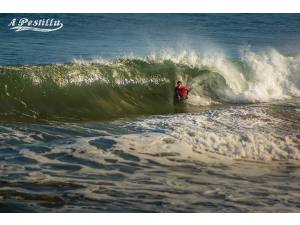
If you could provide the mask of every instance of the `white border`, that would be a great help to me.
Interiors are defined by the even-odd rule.
[[[255,214],[251,213],[247,214],[233,214],[229,213],[225,214],[209,213],[202,214],[200,213],[195,214],[188,213],[176,214],[172,213],[158,214],[146,214],[142,213],[132,214],[124,214],[120,213],[112,214],[98,214],[94,213],[84,214],[64,213],[66,214],[0,214],[1,222],[7,222],[7,224],[53,225],[60,224],[85,225],[97,225],[101,224],[108,225],[157,225],[159,224],[166,225],[170,224],[175,225],[185,225],[187,224],[192,225],[205,224],[212,225],[210,224],[227,225],[245,225],[264,224],[281,225],[285,224],[292,225],[299,225],[300,214],[276,214],[268,213],[270,214],[263,213]]]
[[[64,1],[60,0],[6,0],[0,2],[0,13],[93,13],[225,13],[276,13],[280,12],[289,13],[300,13],[300,0],[80,0],[68,0]],[[224,225],[228,224],[232,225],[275,224],[285,224],[292,225],[297,224],[300,220],[300,214],[154,214],[56,214],[1,214],[0,218],[2,224],[26,224],[37,225],[70,224],[75,225],[90,224],[88,225],[97,224],[140,225],[173,224],[171,225],[200,224],[219,224]]]
[[[300,0],[63,0],[2,0],[0,4],[0,13],[10,12],[11,13],[15,12],[22,13],[20,12],[33,13],[37,12],[44,13],[58,13],[62,12],[69,13],[126,13],[202,13],[224,13],[222,12],[231,13],[233,12],[238,13],[252,13],[256,12],[263,13],[268,13],[272,12],[276,13],[280,12],[293,13],[300,13]]]

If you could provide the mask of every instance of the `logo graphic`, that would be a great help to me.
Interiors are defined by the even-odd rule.
[[[11,22],[7,25],[9,26],[11,30],[15,30],[15,32],[26,31],[46,32],[49,32],[56,31],[62,28],[63,27],[63,23],[59,20],[53,18],[43,19],[31,20],[27,18],[22,18],[18,20],[15,18],[11,20]]]

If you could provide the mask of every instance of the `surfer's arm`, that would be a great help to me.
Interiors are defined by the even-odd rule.
[[[188,94],[190,90],[189,89],[187,86],[186,89],[187,94]]]

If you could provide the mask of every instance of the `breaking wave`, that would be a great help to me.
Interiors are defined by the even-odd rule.
[[[174,86],[177,80],[183,80],[191,89],[190,99],[183,105],[198,106],[228,103],[244,103],[267,102],[295,97],[300,97],[300,56],[285,56],[273,49],[263,52],[253,52],[249,50],[243,51],[239,60],[229,59],[221,53],[211,54],[201,54],[191,51],[184,51],[178,54],[168,51],[145,57],[128,57],[112,60],[76,60],[69,64],[32,65],[0,66],[0,119],[39,119],[62,120],[104,120],[131,115],[172,113],[176,108],[173,101],[173,94]]]

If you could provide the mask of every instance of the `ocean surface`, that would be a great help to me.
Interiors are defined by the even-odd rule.
[[[300,14],[0,14],[0,212],[300,212]],[[64,24],[61,29],[51,32],[23,31],[15,32],[9,25],[14,18],[42,19],[53,18]],[[174,85],[180,79],[191,89],[188,101],[174,104]]]

